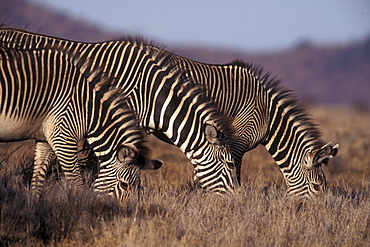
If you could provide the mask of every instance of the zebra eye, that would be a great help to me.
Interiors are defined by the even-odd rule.
[[[118,185],[121,190],[127,191],[129,188],[129,183],[125,181],[119,181],[119,184]]]
[[[233,168],[234,170],[235,166],[234,162],[226,162],[227,167],[232,170]]]
[[[320,190],[320,186],[317,184],[312,184],[312,186],[315,191],[319,191]]]

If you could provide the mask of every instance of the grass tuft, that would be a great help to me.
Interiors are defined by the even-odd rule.
[[[155,150],[156,158],[163,159],[165,163],[159,171],[142,171],[142,189],[137,197],[132,197],[122,205],[107,197],[97,197],[88,186],[78,190],[69,187],[63,178],[59,179],[58,171],[52,171],[44,190],[39,199],[34,198],[28,190],[31,162],[33,154],[32,145],[26,145],[14,152],[20,144],[2,144],[0,151],[3,158],[0,167],[0,246],[190,246],[366,246],[370,241],[370,157],[368,153],[370,145],[370,112],[359,113],[346,108],[311,108],[314,118],[320,125],[324,134],[324,139],[340,144],[339,154],[325,169],[329,188],[325,195],[311,200],[301,201],[285,196],[286,189],[280,172],[263,147],[259,147],[245,155],[242,170],[242,187],[232,196],[219,196],[206,193],[196,188],[192,182],[192,165],[178,149],[153,139],[151,145]]]

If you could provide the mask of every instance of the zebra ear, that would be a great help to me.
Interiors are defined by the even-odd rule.
[[[133,146],[122,146],[118,151],[117,156],[118,160],[123,163],[126,164],[127,164],[138,157],[138,153],[137,149]]]
[[[139,162],[139,166],[141,170],[156,170],[160,168],[163,164],[163,162],[162,160],[158,160],[154,159],[156,160],[146,160],[142,163],[143,162]]]
[[[138,165],[141,170],[156,170],[160,168],[163,164],[163,161],[161,160],[154,159],[154,160],[149,158],[141,153],[140,152],[138,156],[136,159],[136,165]]]
[[[205,134],[208,141],[213,144],[218,144],[219,142],[217,136],[218,138],[218,132],[215,126],[211,124],[206,124],[205,129]]]
[[[154,167],[154,170],[156,170],[160,168],[162,166],[164,162],[161,160],[159,160],[155,159],[157,160],[152,160],[152,163]]]
[[[322,164],[323,164],[327,165],[328,161],[334,157],[337,153],[338,152],[339,144],[337,144],[333,146],[332,143],[328,143],[318,150],[314,157],[313,162],[313,166],[319,166]]]

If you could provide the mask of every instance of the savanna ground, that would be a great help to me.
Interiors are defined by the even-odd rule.
[[[142,171],[142,188],[139,201],[134,198],[129,199],[124,205],[119,205],[113,200],[94,196],[88,186],[81,191],[69,190],[64,181],[55,179],[58,173],[54,171],[48,182],[43,195],[38,201],[30,195],[26,187],[29,180],[33,155],[33,141],[0,145],[0,246],[46,246],[50,245],[63,246],[365,246],[370,244],[370,111],[342,107],[312,106],[309,111],[320,126],[325,140],[340,144],[339,154],[325,169],[329,189],[326,195],[309,201],[301,202],[285,197],[285,186],[280,172],[263,147],[259,147],[244,156],[242,171],[242,186],[233,197],[223,197],[204,193],[192,185],[192,166],[180,151],[176,148],[150,138],[154,158],[161,158],[165,163],[159,171]]]

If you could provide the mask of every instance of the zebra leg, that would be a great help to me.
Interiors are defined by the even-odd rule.
[[[240,160],[235,157],[233,158],[235,158],[235,162],[236,174],[237,180],[240,186],[241,182],[241,170],[242,160]]]
[[[54,153],[50,146],[47,142],[40,142],[36,142],[35,150],[34,165],[32,177],[31,182],[31,191],[37,195],[39,195],[44,184],[47,170],[51,162],[54,157]]]
[[[83,185],[82,172],[81,166],[78,162],[78,149],[77,140],[65,138],[63,142],[59,141],[57,142],[53,142],[53,148],[59,162],[66,178],[70,182],[72,182],[74,186],[80,187]]]

